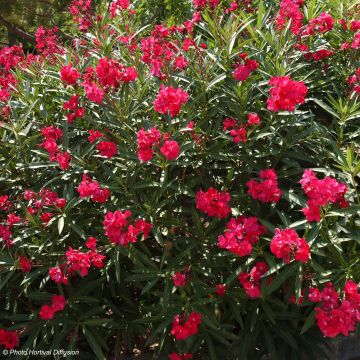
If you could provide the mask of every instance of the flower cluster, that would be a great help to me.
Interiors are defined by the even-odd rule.
[[[101,188],[99,183],[95,180],[93,180],[84,174],[83,177],[82,181],[77,188],[77,190],[79,193],[81,198],[83,198],[90,197],[92,201],[102,203],[106,202],[109,196],[110,196],[110,192],[109,190],[105,188]]]
[[[56,192],[44,188],[38,193],[34,192],[30,190],[25,190],[24,195],[24,199],[29,202],[26,209],[29,214],[33,215],[40,214],[40,218],[43,223],[47,224],[55,214],[51,211],[40,211],[50,207],[50,210],[54,210],[58,211],[66,206],[67,201],[63,198],[59,198]]]
[[[307,88],[303,81],[299,81],[299,82],[291,80],[289,76],[281,76],[279,77],[272,77],[269,82],[269,84],[271,87],[270,92],[270,96],[267,101],[267,106],[268,110],[276,112],[282,110],[291,112],[295,110],[296,105],[305,103],[305,98],[307,94]]]
[[[191,312],[186,321],[185,321],[184,317],[180,315],[176,315],[173,321],[171,333],[176,339],[177,340],[185,340],[189,337],[193,335],[198,333],[198,326],[200,325],[201,321],[201,314],[195,312]]]
[[[103,89],[114,88],[118,88],[122,82],[127,83],[131,82],[136,80],[138,75],[134,67],[127,67],[117,62],[117,61],[106,58],[101,58],[98,63],[95,70],[98,78],[98,82],[102,85]]]
[[[257,217],[249,217],[241,216],[236,218],[232,218],[228,223],[224,235],[220,235],[218,238],[218,246],[231,252],[239,256],[245,256],[250,255],[253,249],[253,245],[257,244],[261,235],[267,232],[265,227],[259,224]]]
[[[26,273],[30,272],[32,267],[32,261],[23,256],[19,256],[19,265],[22,271]]]
[[[227,288],[226,284],[216,284],[215,289],[216,294],[222,297],[224,296],[227,290]]]
[[[264,262],[261,261],[256,263],[254,267],[251,269],[249,273],[241,272],[238,276],[238,280],[242,286],[245,290],[246,294],[252,299],[261,297],[261,278],[269,269],[268,265]]]
[[[79,102],[79,95],[72,95],[69,100],[64,103],[63,109],[65,110],[72,111],[68,113],[67,112],[66,116],[69,123],[73,123],[76,118],[80,118],[84,117],[85,113],[85,109],[84,107],[80,107]]]
[[[109,8],[110,16],[112,18],[113,18],[120,14],[124,11],[129,9],[130,5],[130,2],[127,0],[116,0],[112,1]],[[132,13],[132,11],[129,12]]]
[[[100,155],[108,158],[109,159],[110,159],[116,155],[118,154],[117,144],[111,141],[100,141],[97,146],[97,150],[98,149]]]
[[[342,209],[350,205],[344,198],[348,188],[344,183],[339,182],[335,179],[328,176],[321,180],[319,180],[312,169],[305,170],[300,183],[304,192],[308,196],[307,207],[302,210],[308,221],[315,221],[319,222],[321,219],[320,209],[330,203],[334,204],[337,203]]]
[[[75,250],[70,247],[66,252],[66,263],[63,263],[58,266],[49,269],[49,276],[55,283],[67,285],[69,277],[73,276],[77,273],[82,277],[88,276],[89,269],[93,266],[96,268],[103,268],[106,257],[99,252],[96,251],[96,238],[89,238],[85,246],[91,249],[87,252],[82,252],[78,250]]]
[[[249,114],[248,115],[248,120],[246,124],[245,123],[239,124],[237,120],[232,118],[226,118],[223,124],[223,127],[224,131],[228,131],[231,136],[232,136],[234,144],[235,143],[239,143],[240,141],[244,143],[247,141],[247,126],[250,126],[257,125],[261,122],[259,116],[255,113],[251,113]]]
[[[70,159],[71,159],[69,151],[62,152],[58,149],[57,140],[62,139],[62,130],[53,126],[48,126],[50,127],[45,127],[40,130],[44,140],[39,146],[46,150],[49,154],[50,161],[57,161],[59,165],[62,170],[67,170],[69,167]]]
[[[316,18],[311,19],[308,26],[305,29],[302,35],[313,35],[316,33],[325,33],[332,30],[335,22],[332,16],[326,12],[323,12]]]
[[[348,336],[350,331],[354,331],[357,323],[360,322],[360,294],[358,291],[358,285],[349,279],[344,286],[344,298],[342,301],[339,295],[335,290],[332,283],[328,282],[322,291],[316,288],[311,288],[309,291],[309,301],[320,303],[320,306],[316,307],[316,317],[318,326],[322,333],[327,337],[333,338],[340,334]]]
[[[242,53],[239,57],[243,60],[243,64],[237,64],[235,69],[233,73],[233,76],[237,81],[242,82],[248,79],[252,72],[256,70],[257,69],[259,65],[256,60],[253,60],[247,59],[247,55],[246,53]]]
[[[18,335],[16,331],[10,331],[3,329],[0,328],[0,345],[6,348],[7,349],[13,349],[19,345],[19,339]]]
[[[141,60],[150,67],[151,74],[156,77],[163,80],[167,78],[167,74],[170,68],[175,71],[180,71],[186,69],[188,62],[183,54],[178,49],[177,41],[173,42],[169,39],[170,32],[182,32],[191,30],[196,20],[195,19],[187,22],[186,26],[182,27],[174,27],[170,30],[160,25],[155,26],[155,30],[152,32],[152,36],[146,38],[142,38],[141,43],[142,56]],[[183,43],[182,50],[187,51],[189,47],[195,45],[193,41],[189,38],[186,38]]]
[[[275,234],[270,244],[270,250],[277,258],[281,258],[285,263],[289,263],[293,259],[297,261],[305,263],[309,260],[310,256],[310,251],[309,246],[304,238],[300,238],[294,229],[290,228],[281,230],[277,228],[275,230]]]
[[[276,17],[276,25],[279,30],[282,30],[285,26],[288,20],[292,21],[291,22],[290,29],[295,35],[299,34],[302,26],[303,14],[300,8],[303,4],[303,0],[282,0],[280,4],[280,8],[278,13]]]
[[[36,31],[35,35],[36,37],[36,50],[42,55],[51,59],[53,59],[55,54],[63,54],[63,49],[59,45],[59,40],[57,35],[58,31],[57,27],[50,29],[46,29],[41,25]]]
[[[185,287],[187,279],[187,273],[183,274],[180,272],[175,272],[175,273],[172,277],[173,282],[176,287]]]
[[[50,320],[54,318],[56,312],[62,311],[67,303],[66,299],[61,295],[53,295],[52,298],[52,303],[49,305],[43,305],[40,310],[39,315],[41,319],[45,321]]]
[[[61,81],[62,81],[68,85],[75,85],[77,84],[77,80],[80,78],[80,75],[76,68],[73,67],[71,63],[70,64],[62,67],[60,71],[60,75]]]
[[[172,118],[179,114],[180,111],[183,104],[186,104],[189,98],[188,93],[183,91],[181,88],[175,88],[171,86],[167,87],[161,84],[160,90],[154,102],[154,110],[161,114],[167,114],[169,113]]]
[[[160,147],[160,152],[165,156],[167,160],[173,160],[177,158],[180,152],[180,148],[178,143],[174,140],[169,140],[169,134],[162,135],[156,128],[152,128],[148,130],[141,129],[137,134],[138,153],[138,157],[140,161],[147,162],[151,160],[154,154],[155,147]],[[161,141],[163,141],[162,146]]]
[[[79,24],[79,30],[85,32],[89,29],[92,24],[91,18],[90,13],[91,15],[91,5],[92,1],[90,0],[74,0],[70,5],[69,9],[74,18],[74,21]]]
[[[134,222],[131,216],[131,211],[127,210],[123,212],[119,210],[113,212],[108,211],[103,222],[105,233],[108,237],[111,243],[123,246],[133,243],[137,242],[137,237],[142,233],[145,240],[148,236],[152,228],[152,224],[148,223],[141,219],[136,220],[135,224],[131,224],[130,221]]]
[[[87,81],[82,84],[84,88],[86,96],[87,99],[97,104],[102,104],[105,93],[105,91],[98,86],[95,82],[91,81]]]
[[[260,170],[259,176],[262,181],[258,181],[254,179],[249,180],[246,184],[248,188],[248,193],[252,198],[260,201],[265,203],[272,202],[278,202],[282,194],[281,190],[278,188],[278,184],[276,172],[272,169]]]
[[[305,59],[309,60],[320,61],[329,57],[333,55],[335,53],[331,50],[325,49],[321,49],[314,52],[309,52],[304,55]]]
[[[246,125],[244,124],[239,125],[236,119],[230,118],[226,118],[224,122],[223,127],[224,131],[229,131],[229,133],[233,138],[233,142],[235,143],[239,143],[240,141],[244,143],[247,141],[247,137]]]
[[[212,8],[214,8],[219,5],[220,1],[221,0],[193,0],[194,7],[197,9],[203,9],[207,6],[209,6]]]
[[[209,188],[206,192],[199,190],[196,196],[196,207],[201,211],[212,217],[216,217],[219,219],[225,218],[231,213],[231,209],[228,204],[231,199],[231,195],[227,192],[220,192],[213,188]]]
[[[96,252],[93,247],[89,252],[85,253],[78,250],[74,250],[70,246],[66,253],[67,265],[67,272],[70,277],[77,272],[82,277],[88,276],[88,272],[91,266],[98,268],[103,268],[106,257],[100,253]]]

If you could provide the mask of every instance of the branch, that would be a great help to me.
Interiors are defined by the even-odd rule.
[[[28,41],[32,43],[35,43],[36,41],[35,36],[32,35],[27,33],[16,26],[12,24],[5,19],[0,15],[0,24],[4,25],[8,30],[10,32],[18,36],[23,39]]]

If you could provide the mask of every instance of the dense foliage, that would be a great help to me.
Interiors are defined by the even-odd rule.
[[[314,0],[250,1],[193,0],[192,8],[181,2],[166,26],[145,24],[150,19],[170,16],[155,14],[150,0],[137,5],[125,0],[92,4],[90,0],[74,0],[68,11],[77,27],[73,34],[60,34],[58,27],[36,29],[36,54],[25,54],[20,45],[0,49],[0,246],[0,345],[7,349],[79,349],[78,358],[111,359],[134,351],[153,352],[156,359],[258,359],[270,355],[272,359],[327,358],[327,340],[356,331],[360,318],[359,196],[360,44],[359,6],[352,0],[318,1]],[[182,23],[173,23],[188,13],[190,17]]]

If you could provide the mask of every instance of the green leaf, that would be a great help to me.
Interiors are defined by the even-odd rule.
[[[62,232],[64,227],[64,218],[65,217],[61,216],[58,221],[58,230],[59,236]]]
[[[298,263],[294,262],[293,263],[289,265],[282,271],[278,274],[276,276],[272,282],[266,287],[265,288],[265,296],[269,295],[276,290],[279,289],[282,284],[292,275],[296,272],[298,267]]]
[[[85,326],[83,326],[83,333],[88,343],[94,352],[98,360],[106,360],[106,358],[101,348],[96,339],[89,329]]]
[[[302,328],[301,329],[300,333],[301,335],[308,331],[315,323],[316,319],[315,317],[316,313],[314,309],[306,319]]]

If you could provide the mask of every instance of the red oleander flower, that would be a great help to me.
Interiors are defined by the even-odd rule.
[[[92,201],[102,203],[106,202],[108,198],[110,195],[110,191],[107,189],[101,188],[99,183],[96,181],[91,179],[84,174],[83,176],[83,180],[82,181],[77,188],[77,190],[79,193],[81,198],[83,198],[90,197]]]
[[[93,237],[89,237],[86,242],[85,245],[88,249],[90,249],[94,250],[96,247],[97,243],[97,239]]]
[[[243,123],[239,125],[236,119],[226,118],[223,124],[224,131],[228,131],[229,133],[233,138],[233,142],[236,143],[243,142],[244,144],[247,140],[246,135],[247,137],[247,132]]]
[[[64,103],[63,109],[66,110],[73,111],[70,113],[66,114],[69,123],[73,123],[76,118],[80,118],[84,117],[85,113],[85,108],[79,106],[79,95],[72,95],[69,100]]]
[[[332,16],[326,12],[322,12],[317,18],[310,19],[309,24],[305,29],[302,35],[302,36],[309,35],[314,35],[316,32],[321,33],[325,33],[332,30],[335,22]]]
[[[103,137],[103,133],[97,130],[95,130],[91,129],[90,131],[89,129],[89,134],[90,134],[88,138],[89,142],[92,144],[98,139],[102,137]]]
[[[316,288],[309,288],[309,292],[308,297],[311,302],[320,302],[322,299],[322,294],[320,290]]]
[[[270,249],[273,254],[278,258],[282,258],[284,262],[289,263],[293,258],[297,261],[305,263],[309,260],[310,256],[310,251],[309,246],[304,238],[299,238],[299,237],[295,230],[290,228],[288,229],[281,230],[277,228],[275,231],[275,235],[271,241],[270,245]]]
[[[56,159],[59,165],[62,170],[66,170],[69,168],[70,164],[71,157],[69,152],[67,151],[65,152],[58,152],[56,155]]]
[[[55,141],[61,139],[63,134],[62,135],[62,130],[53,126],[49,126],[40,129],[41,135],[47,140],[53,140]]]
[[[189,337],[198,333],[198,326],[200,325],[201,321],[201,314],[195,312],[191,312],[187,320],[185,321],[184,317],[179,315],[176,315],[173,322],[172,327],[171,333],[176,339],[177,340],[185,340]]]
[[[254,245],[258,243],[259,239],[262,234],[266,233],[266,228],[258,223],[258,219],[256,217],[252,217],[246,218],[245,216],[241,216],[237,218],[232,218],[228,223],[224,235],[220,235],[218,238],[218,246],[231,252],[239,256],[246,256],[251,254]]]
[[[153,147],[154,149],[154,146],[158,145],[162,137],[162,135],[156,128],[152,128],[146,131],[142,129],[137,133],[138,155],[139,160],[142,161],[147,162],[151,160],[153,156],[154,152]]]
[[[73,275],[71,274],[78,272],[82,278],[88,275],[88,272],[91,265],[91,259],[87,253],[84,253],[78,250],[75,250],[70,247],[69,248],[66,252],[67,264],[68,265],[67,270],[68,274]]]
[[[26,258],[27,257],[19,256],[19,264],[22,271],[26,273],[30,272],[32,267],[32,263],[31,260]]]
[[[57,26],[51,29],[45,29],[42,25],[35,31],[36,43],[36,48],[39,54],[42,54],[44,57],[53,58],[55,54],[61,54],[64,52],[59,45],[59,40],[57,36],[58,30]]]
[[[89,100],[98,104],[102,104],[103,100],[103,98],[105,94],[104,90],[97,86],[94,82],[88,81],[87,81],[83,83],[83,85],[85,90],[86,96]]]
[[[51,306],[47,305],[43,305],[40,310],[39,315],[41,318],[41,319],[45,321],[50,320],[54,318],[55,313]]]
[[[118,210],[114,212],[107,212],[104,219],[103,224],[105,231],[105,233],[111,242],[118,245],[125,246],[129,243],[135,243],[140,233],[144,234],[144,239],[147,238],[152,228],[152,225],[141,219],[136,220],[135,225],[130,223],[131,219],[131,212],[127,210],[123,212]]]
[[[136,80],[137,76],[137,73],[134,67],[127,67],[122,65],[114,60],[110,60],[107,58],[101,58],[95,70],[98,77],[99,83],[105,88],[118,88],[121,82],[125,82],[127,83]]]
[[[196,196],[196,208],[205,213],[209,216],[217,217],[219,219],[225,218],[231,213],[231,209],[227,203],[230,202],[231,198],[230,194],[226,192],[220,192],[213,188],[209,188],[206,192],[199,190]]]
[[[69,100],[64,103],[63,108],[65,110],[69,110],[73,111],[76,110],[79,104],[79,95],[72,95]]]
[[[17,216],[13,213],[11,213],[7,215],[7,223],[9,227],[11,227],[15,224],[19,223],[21,221],[21,217]]]
[[[222,297],[224,296],[227,290],[227,288],[226,284],[216,284],[215,289],[216,287],[216,294]]]
[[[64,309],[67,302],[64,296],[60,295],[54,295],[53,294],[52,299],[51,307],[54,312],[58,312],[63,310]]]
[[[77,83],[77,81],[80,77],[80,75],[76,68],[73,67],[71,63],[70,64],[62,67],[60,71],[61,78],[62,79],[60,80],[69,85],[76,85]]]
[[[180,287],[185,287],[186,283],[186,275],[179,272],[176,272],[172,277],[172,279],[174,283],[175,286]]]
[[[341,334],[347,337],[350,331],[354,331],[357,323],[360,322],[360,293],[358,293],[358,285],[349,279],[344,286],[344,292],[345,296],[342,299],[333,287],[332,283],[327,283],[325,287],[321,292],[319,289],[313,288],[309,289],[309,297],[310,301],[319,303],[319,306],[315,308],[317,324],[324,336],[333,338]]]
[[[244,289],[247,295],[252,299],[261,298],[261,283],[260,285],[261,278],[269,269],[268,265],[264,262],[257,262],[254,266],[249,273],[243,272],[238,275],[238,280]]]
[[[111,2],[109,9],[110,14],[110,18],[114,18],[115,17],[123,11],[128,9],[130,6],[130,2],[127,0],[115,0]]]
[[[6,349],[10,350],[15,348],[18,347],[19,343],[19,339],[18,335],[16,331],[8,331],[4,329],[0,329],[0,345],[1,345]]]
[[[166,140],[164,144],[160,149],[160,152],[165,156],[167,160],[173,160],[177,158],[180,152],[180,148],[177,142],[172,140]]]
[[[308,221],[315,221],[319,222],[321,219],[320,209],[330,203],[335,204],[337,203],[339,207],[345,208],[349,206],[349,204],[345,199],[345,195],[349,189],[346,184],[339,182],[335,179],[328,176],[321,180],[317,178],[317,175],[310,169],[305,170],[300,183],[304,192],[308,196],[307,207],[302,209],[302,210]]]
[[[154,110],[161,114],[166,114],[170,113],[170,117],[174,117],[179,114],[180,111],[183,104],[187,103],[189,97],[188,93],[184,92],[181,88],[175,88],[171,86],[166,88],[162,83],[161,85],[160,91],[154,102]]]
[[[68,283],[68,277],[64,272],[63,266],[59,266],[61,267],[53,267],[49,269],[49,273],[50,279],[54,281],[57,284],[61,284],[67,285]]]
[[[193,0],[194,6],[197,9],[202,9],[206,7],[207,6],[211,6],[209,7],[214,8],[216,7],[220,4],[220,0]]]
[[[175,71],[180,70],[181,70],[185,69],[188,65],[189,63],[183,55],[176,57],[173,64],[173,68]]]
[[[247,79],[251,74],[251,73],[257,69],[259,65],[258,64],[256,60],[251,60],[247,59],[247,55],[242,53],[241,57],[245,63],[241,64],[237,64],[235,69],[233,73],[233,77],[238,81],[241,82],[247,80]]]
[[[104,261],[106,260],[106,257],[100,253],[96,252],[93,248],[88,254],[91,261],[92,265],[93,266],[97,268],[103,268],[105,265]]]
[[[290,28],[295,35],[299,35],[302,25],[303,15],[300,8],[303,4],[303,0],[282,0],[280,4],[280,8],[275,20],[277,28],[281,30],[285,28],[286,24],[289,20],[291,21]]]
[[[271,87],[270,92],[270,96],[267,101],[267,106],[268,110],[276,112],[282,110],[291,112],[295,110],[296,106],[305,102],[305,98],[307,94],[307,88],[303,81],[299,81],[299,82],[291,80],[289,76],[283,76],[279,77],[272,77],[269,82],[269,84]]]
[[[41,221],[45,224],[49,223],[52,218],[54,215],[50,212],[45,212],[40,215],[40,217]]]
[[[101,156],[105,156],[106,157],[109,159],[118,154],[118,151],[117,146],[114,142],[108,141],[100,141],[98,145],[97,146],[99,152]]]
[[[265,203],[272,202],[278,202],[282,194],[281,190],[278,187],[277,175],[273,169],[269,169],[265,170],[261,170],[259,174],[261,181],[258,181],[253,179],[249,180],[246,184],[248,188],[248,194],[253,198],[260,201]]]
[[[255,113],[250,113],[248,116],[248,123],[247,121],[248,126],[251,126],[260,124],[260,120],[259,116]]]
[[[11,206],[11,204],[9,200],[8,201],[9,197],[7,195],[3,195],[1,196],[0,197],[0,210],[7,211],[8,211]]]

